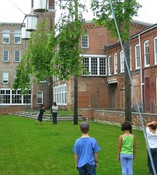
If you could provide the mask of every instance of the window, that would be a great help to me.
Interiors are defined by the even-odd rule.
[[[155,37],[154,40],[154,63],[157,64],[157,37]]]
[[[136,45],[135,46],[135,69],[139,69],[140,67],[140,45],[138,44]]]
[[[37,104],[43,104],[43,92],[42,91],[38,91],[37,94]]]
[[[22,99],[21,90],[12,90],[12,103],[17,104],[21,104],[22,103]]]
[[[9,44],[10,42],[10,31],[8,30],[3,30],[2,33],[2,43],[5,44]]]
[[[67,95],[67,89],[66,84],[58,86],[57,86],[53,88],[53,101],[54,101],[59,105],[67,105],[67,99],[66,101]]]
[[[89,75],[102,76],[106,75],[106,59],[105,57],[101,55],[102,56],[97,56],[83,55],[83,59],[84,69],[85,69],[83,73],[83,75]]]
[[[81,48],[89,48],[89,39],[88,35],[85,35],[81,37]]]
[[[9,82],[9,73],[7,72],[3,72],[3,73],[2,77],[3,75],[2,79],[3,83],[2,81],[3,84],[8,84]]]
[[[24,95],[21,94],[21,90],[17,90],[11,89],[2,88],[1,90],[0,88],[0,105],[4,105],[5,103],[5,105],[10,104],[8,105],[24,104],[24,105],[29,104],[30,106],[31,100],[31,90],[28,90],[26,94]]]
[[[120,53],[120,67],[121,73],[124,72],[124,54],[122,50]]]
[[[150,60],[149,47],[149,41],[145,41],[144,44],[144,64],[145,66],[149,66],[150,64]]]
[[[118,72],[118,60],[117,53],[115,53],[114,56],[114,74],[117,74]]]
[[[20,51],[16,50],[15,52],[14,50],[14,61],[16,62],[20,62]]]
[[[132,70],[132,50],[130,46],[130,70]]]
[[[157,103],[157,76],[156,78],[156,105]]]
[[[108,59],[108,75],[111,75],[112,73],[112,69],[111,56],[109,56]]]
[[[4,50],[3,53],[3,62],[9,62],[9,51],[8,50]]]
[[[17,31],[14,31],[14,44],[21,44],[21,32],[19,30],[15,30]]]

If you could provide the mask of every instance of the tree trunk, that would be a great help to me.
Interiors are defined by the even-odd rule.
[[[126,61],[125,64],[125,121],[128,121],[132,123],[132,119],[131,104],[131,85],[129,76],[130,70],[130,46],[129,41],[125,41],[124,43],[124,47],[126,59],[128,66],[126,66]]]

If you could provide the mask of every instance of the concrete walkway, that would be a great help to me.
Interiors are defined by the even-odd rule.
[[[28,118],[35,119],[36,121],[38,114],[34,113],[26,113],[28,112],[24,113],[26,112],[22,113],[23,112],[19,113],[16,113],[15,115]],[[58,116],[57,119],[59,121],[73,121],[73,116]],[[50,114],[44,114],[43,119],[43,121],[52,121],[52,115]],[[83,120],[83,117],[79,115],[78,118],[79,121]]]

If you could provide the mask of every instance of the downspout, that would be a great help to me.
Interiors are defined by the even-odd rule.
[[[141,37],[139,33],[138,38],[139,42],[140,56],[140,103],[142,113],[144,111],[144,107],[143,106],[144,104],[143,99],[143,85],[144,87],[143,78],[143,73],[142,64],[141,51]]]

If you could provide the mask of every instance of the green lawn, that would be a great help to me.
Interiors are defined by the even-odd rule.
[[[43,125],[35,125],[35,120],[26,118],[11,116],[0,116],[0,175],[78,175],[75,165],[72,149],[75,141],[81,134],[79,130],[79,125],[73,125],[73,122],[60,122],[59,121],[57,125],[53,125],[52,122],[43,122]],[[111,126],[103,124],[94,123],[90,123],[90,130],[89,135],[96,138],[101,148],[99,155],[99,166],[97,170],[97,175],[121,175],[121,167],[119,162],[117,159],[117,146],[118,138],[121,133],[120,128],[116,126]],[[146,146],[143,135],[142,131],[133,131],[133,133],[136,137],[137,141],[137,158],[134,162],[134,175],[148,175],[147,161],[146,152]]]

